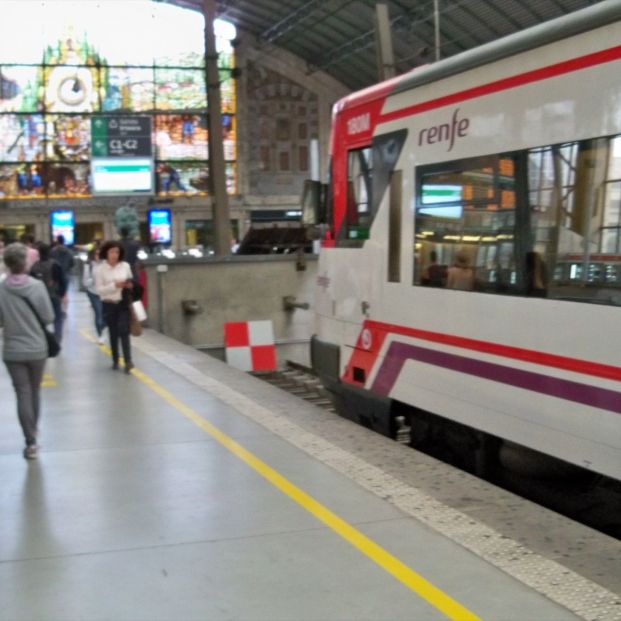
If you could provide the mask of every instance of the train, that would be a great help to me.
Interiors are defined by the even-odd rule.
[[[311,363],[344,415],[391,438],[407,433],[410,442],[440,432],[472,455],[473,470],[482,469],[518,448],[621,481],[621,2],[605,1],[374,85],[339,100],[333,107],[327,204],[329,225],[319,252],[315,302],[315,330],[311,344]]]

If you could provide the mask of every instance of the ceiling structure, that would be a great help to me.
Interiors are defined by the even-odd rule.
[[[259,46],[263,45],[269,54],[269,44],[283,48],[307,62],[309,74],[320,69],[354,91],[379,81],[376,47],[376,0],[217,0],[218,16],[234,23],[239,31],[254,34]],[[446,58],[466,50],[596,3],[601,0],[436,0],[439,11],[439,36],[436,40],[434,0],[391,0],[386,2],[391,24],[396,74],[404,73],[418,66],[434,62],[437,52],[440,58]],[[202,10],[202,0],[168,0],[178,5]]]

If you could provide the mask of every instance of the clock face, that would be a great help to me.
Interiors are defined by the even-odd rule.
[[[67,77],[63,78],[58,87],[58,98],[64,103],[70,106],[75,106],[83,103],[87,98],[88,94],[86,84],[77,76],[72,77]]]
[[[51,69],[48,81],[48,86],[46,94],[46,104],[49,112],[86,112],[92,110],[93,77],[87,68],[65,67],[59,66]]]

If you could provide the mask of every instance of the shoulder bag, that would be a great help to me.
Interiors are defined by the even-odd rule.
[[[136,304],[142,306],[142,304],[139,300],[137,301],[133,301],[133,297],[131,293],[129,295],[129,302],[128,306],[129,314],[129,328],[131,336],[138,337],[142,335],[141,319],[137,312]]]
[[[47,343],[48,353],[48,357],[53,358],[60,354],[61,346],[58,342],[54,334],[49,331],[32,304],[28,299],[20,296],[16,296],[21,298],[31,309],[38,321],[44,333]]]

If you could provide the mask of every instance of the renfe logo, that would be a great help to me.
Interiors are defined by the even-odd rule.
[[[419,133],[419,138],[418,145],[423,147],[423,144],[434,144],[449,141],[447,151],[451,151],[454,145],[456,137],[465,137],[470,123],[469,118],[463,118],[458,120],[459,107],[453,113],[451,122],[422,129]]]
[[[347,133],[350,135],[361,133],[370,130],[370,113],[366,113],[352,118],[347,121]]]

